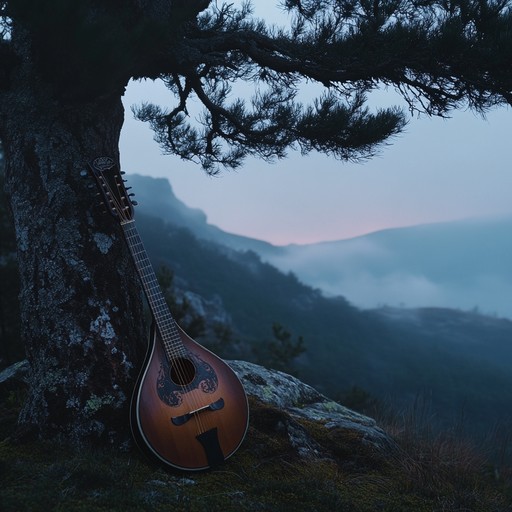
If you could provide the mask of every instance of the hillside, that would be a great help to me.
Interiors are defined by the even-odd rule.
[[[512,322],[471,312],[438,308],[423,309],[387,308],[360,310],[342,298],[327,298],[317,291],[303,284],[292,274],[284,274],[258,257],[254,252],[238,252],[193,236],[191,232],[138,212],[137,221],[147,249],[155,266],[165,265],[173,269],[179,287],[221,307],[230,319],[235,335],[246,346],[257,344],[271,337],[272,322],[279,322],[293,333],[304,337],[306,351],[295,364],[295,369],[302,379],[332,397],[345,397],[354,387],[365,390],[383,403],[393,402],[393,407],[407,407],[421,397],[440,426],[452,423],[464,412],[472,432],[483,433],[498,421],[505,421],[510,415],[512,400],[512,376],[508,370],[512,361]],[[232,357],[228,348],[225,356]]]
[[[174,225],[188,229],[198,238],[218,243],[236,250],[253,250],[258,253],[270,254],[275,250],[276,254],[280,254],[280,249],[266,242],[225,232],[217,227],[208,223],[207,218],[202,210],[188,207],[176,197],[168,180],[164,178],[154,178],[133,174],[127,175],[130,184],[136,192],[139,212],[160,218]]]
[[[135,449],[127,451],[82,448],[76,451],[50,442],[17,443],[3,433],[7,426],[9,434],[13,426],[6,421],[6,416],[15,417],[15,400],[7,400],[0,385],[0,475],[0,502],[3,512],[62,510],[69,511],[149,511],[234,512],[287,511],[430,512],[437,510],[456,512],[463,510],[504,512],[510,509],[510,475],[506,465],[489,462],[473,445],[451,436],[425,437],[408,421],[385,425],[392,429],[393,438],[371,420],[332,402],[288,375],[269,371],[246,363],[232,362],[247,387],[251,410],[251,421],[247,435],[239,450],[223,465],[209,471],[182,473],[166,471],[147,460]]]
[[[503,424],[511,420],[512,402],[512,375],[509,369],[512,363],[512,324],[510,320],[447,308],[397,308],[385,307],[361,310],[342,297],[328,298],[319,291],[300,282],[294,274],[282,272],[262,259],[255,251],[234,250],[219,241],[229,239],[243,245],[252,241],[209,228],[203,213],[192,211],[168,195],[170,187],[167,181],[142,178],[157,187],[137,194],[141,207],[137,209],[136,219],[146,246],[156,268],[165,265],[175,273],[174,283],[180,294],[185,294],[211,322],[228,323],[233,332],[232,342],[221,346],[224,357],[254,358],[253,350],[272,338],[272,324],[278,322],[293,334],[293,338],[303,336],[306,350],[290,368],[304,380],[326,394],[372,414],[387,408],[404,409],[422,401],[424,409],[438,425],[445,426],[464,415],[467,429],[483,437],[498,423]],[[14,327],[2,334],[1,359],[7,364],[23,357],[15,315],[9,315]],[[15,305],[16,286],[2,288],[2,304]],[[188,224],[218,235],[218,241],[202,238],[183,226]],[[154,208],[159,216],[173,208],[176,225],[147,213]],[[6,275],[14,276],[14,262],[4,260],[1,270]],[[217,350],[216,341],[204,336],[200,341]],[[266,244],[255,241],[261,248]]]
[[[508,264],[512,257],[512,218],[480,219],[385,230],[352,239],[304,245],[275,246],[262,241],[227,233],[210,224],[202,211],[188,208],[174,195],[169,180],[130,175],[129,179],[140,199],[141,211],[190,230],[199,238],[215,242],[237,250],[251,250],[283,272],[293,272],[302,282],[331,296],[342,295],[353,304],[363,308],[372,308],[382,305],[416,307],[434,306],[470,310],[476,308],[482,312],[512,318],[512,267]]]
[[[247,435],[239,450],[223,465],[209,471],[182,473],[165,471],[145,458],[133,447],[127,451],[83,447],[79,450],[46,441],[19,442],[12,438],[13,424],[19,405],[20,384],[0,377],[0,499],[3,512],[60,510],[73,511],[166,511],[173,509],[193,512],[270,511],[308,512],[312,511],[403,512],[459,511],[504,512],[510,509],[510,471],[503,460],[493,462],[479,449],[462,439],[448,435],[425,435],[416,418],[396,417],[392,423],[381,425],[336,403],[289,375],[239,361],[229,361],[246,388],[250,400],[251,420]]]

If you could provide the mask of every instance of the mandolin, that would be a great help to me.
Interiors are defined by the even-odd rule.
[[[153,320],[147,354],[133,392],[130,414],[131,429],[137,445],[146,453],[169,468],[194,471],[211,468],[223,462],[235,452],[241,444],[247,431],[249,414],[247,398],[242,384],[228,364],[192,339],[181,329],[171,314],[160,288],[155,274],[135,225],[133,205],[120,171],[114,160],[108,157],[99,157],[88,165],[104,199],[105,206],[120,223],[149,304]]]

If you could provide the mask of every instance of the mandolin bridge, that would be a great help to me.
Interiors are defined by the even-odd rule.
[[[187,413],[186,414],[171,418],[171,422],[176,426],[180,426],[184,424],[192,418],[192,416],[202,411],[209,410],[215,411],[220,410],[224,407],[224,401],[222,397],[216,401]]]

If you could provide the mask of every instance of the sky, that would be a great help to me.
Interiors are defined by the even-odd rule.
[[[175,157],[163,155],[148,125],[133,119],[130,107],[148,101],[172,108],[175,100],[161,82],[131,82],[124,97],[126,112],[120,147],[122,168],[127,172],[168,178],[177,197],[189,206],[204,210],[209,222],[225,231],[267,241],[277,245],[314,243],[321,241],[345,239],[388,228],[487,216],[512,215],[512,183],[510,127],[512,120],[512,110],[503,108],[488,113],[485,119],[469,111],[454,112],[451,119],[411,117],[405,131],[382,150],[377,157],[359,164],[341,162],[319,154],[305,156],[291,152],[286,159],[270,164],[251,158],[237,171],[224,171],[218,176],[210,177],[198,166]],[[396,104],[397,98],[393,93],[377,93],[375,101],[382,106]],[[259,15],[269,16],[273,0],[258,0]]]

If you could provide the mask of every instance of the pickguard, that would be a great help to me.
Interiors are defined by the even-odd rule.
[[[181,384],[172,379],[172,375],[176,372],[176,368],[166,359],[162,360],[159,371],[157,381],[157,392],[160,399],[167,405],[171,407],[178,407],[183,401],[184,395],[190,391],[195,389],[199,389],[203,392],[209,394],[215,392],[218,387],[218,378],[212,366],[195,354],[189,353],[185,359],[188,367],[191,362],[195,371],[188,382]]]

